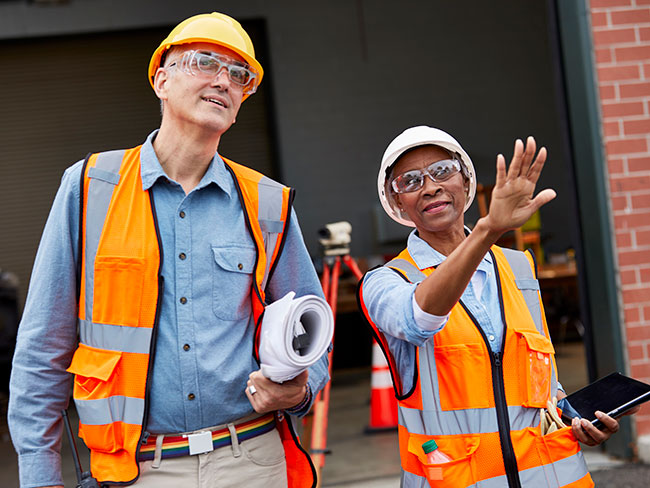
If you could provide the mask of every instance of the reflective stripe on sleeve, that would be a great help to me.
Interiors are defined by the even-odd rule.
[[[152,333],[153,329],[142,327],[133,327],[94,323],[87,320],[79,320],[79,325],[80,341],[86,345],[96,348],[131,353],[137,353],[148,354],[149,352]]]
[[[86,400],[74,399],[81,424],[92,425],[103,425],[115,422],[123,422],[129,424],[142,425],[144,414],[144,399],[121,396],[111,396],[111,397],[100,399]]]

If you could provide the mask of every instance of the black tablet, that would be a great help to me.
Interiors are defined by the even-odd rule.
[[[592,422],[594,426],[601,428],[603,424],[595,417],[595,411],[599,410],[614,418],[619,417],[634,407],[650,400],[650,385],[618,373],[613,373],[600,379],[569,395],[565,398],[569,405],[564,404],[562,416],[569,421],[576,416],[584,418]]]

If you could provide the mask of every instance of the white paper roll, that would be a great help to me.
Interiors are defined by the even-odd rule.
[[[331,309],[325,300],[315,295],[307,295],[295,299],[295,291],[290,293],[266,307],[261,327],[260,348],[260,358],[262,374],[273,381],[280,382],[292,379],[317,361],[327,350],[332,339],[334,327],[334,322]],[[299,349],[294,348],[294,338],[306,333],[307,345]]]

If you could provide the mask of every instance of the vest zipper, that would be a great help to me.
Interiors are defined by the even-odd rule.
[[[521,488],[521,483],[519,477],[519,472],[510,434],[510,423],[505,394],[505,389],[503,377],[502,352],[496,352],[491,354],[493,386],[501,446],[508,484],[510,488]]]

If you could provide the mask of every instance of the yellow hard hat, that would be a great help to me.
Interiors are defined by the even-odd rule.
[[[222,13],[213,12],[208,14],[202,14],[191,17],[178,24],[162,42],[152,55],[149,66],[148,74],[150,83],[152,87],[156,71],[160,66],[163,55],[171,46],[199,42],[217,44],[233,51],[238,54],[258,73],[253,83],[258,86],[263,76],[263,69],[261,65],[256,59],[253,45],[250,38],[238,21]]]

